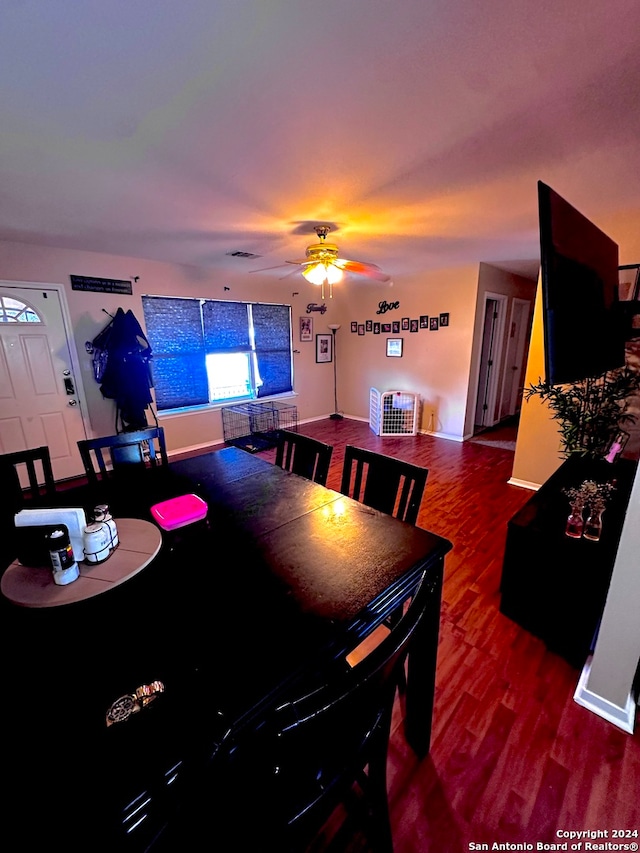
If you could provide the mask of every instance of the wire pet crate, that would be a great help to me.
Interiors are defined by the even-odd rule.
[[[400,391],[391,391],[381,392],[374,388],[370,388],[370,416],[369,421],[370,427],[376,435],[385,436],[416,435],[418,418],[418,394]]]
[[[223,436],[225,443],[236,446],[253,453],[274,447],[277,442],[277,434],[280,429],[297,430],[298,423],[297,406],[278,402],[261,402],[240,404],[222,408]]]

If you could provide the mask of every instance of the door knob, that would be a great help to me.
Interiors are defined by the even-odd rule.
[[[74,400],[69,400],[68,403],[69,406],[73,407],[78,405],[77,400],[73,399]]]

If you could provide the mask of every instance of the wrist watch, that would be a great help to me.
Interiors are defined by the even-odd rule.
[[[164,692],[164,684],[160,681],[154,681],[149,684],[144,684],[138,687],[134,693],[121,696],[113,702],[107,711],[106,718],[106,725],[110,726],[116,723],[125,721],[133,714],[137,713],[153,701],[159,694]]]

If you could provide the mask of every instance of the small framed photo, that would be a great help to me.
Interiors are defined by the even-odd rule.
[[[392,334],[396,334],[396,335],[400,333],[400,321],[393,321],[392,324]]]
[[[408,331],[410,327],[410,319],[408,318],[402,318],[401,325],[402,330],[404,331]]]
[[[332,362],[332,334],[316,334],[316,363],[327,363]]]
[[[381,325],[381,329],[382,333],[391,333],[391,323],[382,323]]]
[[[440,323],[440,327],[444,327],[449,325],[449,313],[441,313],[439,317]]]
[[[365,321],[366,331],[368,332],[372,332],[373,326],[373,321],[371,320],[367,320]]]
[[[380,334],[381,329],[381,325],[378,321],[373,324],[373,334]]]
[[[362,337],[365,333],[365,324],[358,324],[358,335],[362,335]]]
[[[412,319],[410,322],[410,332],[413,333],[417,333],[419,329],[419,326],[418,319]]]
[[[439,328],[439,321],[438,317],[434,316],[430,318],[430,327],[429,325],[430,330],[438,330]]]
[[[420,318],[420,328],[428,329],[429,327],[429,319],[428,315],[421,315]]]
[[[403,351],[403,338],[387,338],[386,345],[386,353],[387,357],[402,357]]]
[[[313,341],[313,318],[309,317],[300,317],[300,341],[302,342]]]
[[[357,327],[358,325],[356,321],[352,321],[351,324],[351,333],[357,333]]]

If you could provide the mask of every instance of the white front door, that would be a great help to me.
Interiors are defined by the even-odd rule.
[[[50,451],[55,479],[64,479],[80,475],[84,472],[76,442],[87,437],[82,411],[85,402],[78,371],[74,371],[74,361],[65,323],[60,292],[52,286],[20,287],[0,282],[0,453],[6,453],[47,445]]]

